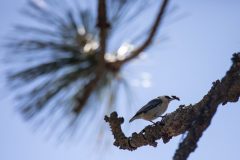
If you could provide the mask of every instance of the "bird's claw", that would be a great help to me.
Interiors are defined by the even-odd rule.
[[[158,117],[164,118],[168,115],[166,114],[162,116],[160,116]]]

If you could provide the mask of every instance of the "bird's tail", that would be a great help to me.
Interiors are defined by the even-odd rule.
[[[130,123],[139,117],[136,116],[136,115],[132,117],[129,121],[129,123]]]

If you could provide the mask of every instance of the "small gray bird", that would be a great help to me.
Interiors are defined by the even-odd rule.
[[[151,121],[159,117],[163,117],[161,115],[167,110],[169,103],[173,100],[181,100],[178,97],[174,96],[160,96],[150,101],[139,110],[129,121],[129,123],[136,119],[142,119],[147,120],[153,123],[155,122]]]

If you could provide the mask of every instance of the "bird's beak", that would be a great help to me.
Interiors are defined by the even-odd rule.
[[[171,97],[172,99],[170,100],[176,100],[180,101],[180,98],[176,96],[172,95]]]

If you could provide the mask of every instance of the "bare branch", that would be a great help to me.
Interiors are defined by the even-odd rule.
[[[153,39],[156,34],[157,30],[161,23],[163,19],[165,11],[166,11],[167,5],[169,1],[170,0],[163,0],[162,4],[160,5],[159,12],[153,25],[151,28],[151,30],[147,38],[143,44],[139,47],[130,53],[130,55],[123,60],[119,62],[121,63],[120,64],[126,63],[127,62],[135,58],[143,51],[148,48],[151,43]]]
[[[109,123],[110,126],[115,139],[114,145],[121,149],[134,150],[142,146],[149,145],[157,147],[157,140],[162,138],[164,143],[167,143],[172,137],[177,136],[188,131],[189,133],[185,140],[180,144],[179,148],[174,157],[176,159],[186,159],[191,152],[195,150],[197,142],[210,123],[212,118],[220,104],[225,104],[228,102],[237,102],[239,98],[240,94],[240,53],[236,53],[238,54],[234,54],[232,59],[233,63],[230,69],[222,79],[221,81],[217,80],[213,85],[209,92],[197,103],[194,105],[190,105],[186,106],[182,105],[175,111],[169,114],[159,122],[153,125],[146,126],[140,133],[133,133],[131,137],[126,137],[121,128],[121,125],[125,119],[119,118],[116,112],[113,112],[109,117],[105,115],[105,121]]]
[[[188,131],[188,133],[185,139],[179,144],[179,148],[177,149],[173,158],[175,160],[183,160],[187,159],[191,152],[193,152],[197,147],[197,143],[198,141],[201,137],[203,133],[209,126],[213,117],[217,110],[220,100],[221,102],[220,97],[230,96],[230,94],[232,94],[233,89],[236,96],[231,95],[232,97],[232,101],[237,101],[240,94],[240,81],[239,77],[240,69],[239,70],[240,63],[239,58],[240,60],[240,54],[235,54],[233,58],[234,63],[230,70],[227,73],[227,74],[222,81],[223,81],[229,85],[229,89],[228,87],[229,92],[227,93],[221,93],[224,95],[220,95],[219,93],[212,93],[212,95],[217,94],[218,94],[218,97],[216,96],[211,96],[208,101],[202,109],[200,114],[197,118],[192,125],[192,126]],[[218,80],[215,84],[215,86],[218,82],[220,88],[221,87],[227,87],[225,86],[221,86],[222,84]],[[222,101],[223,105],[228,101],[230,100],[226,99],[225,101]]]

